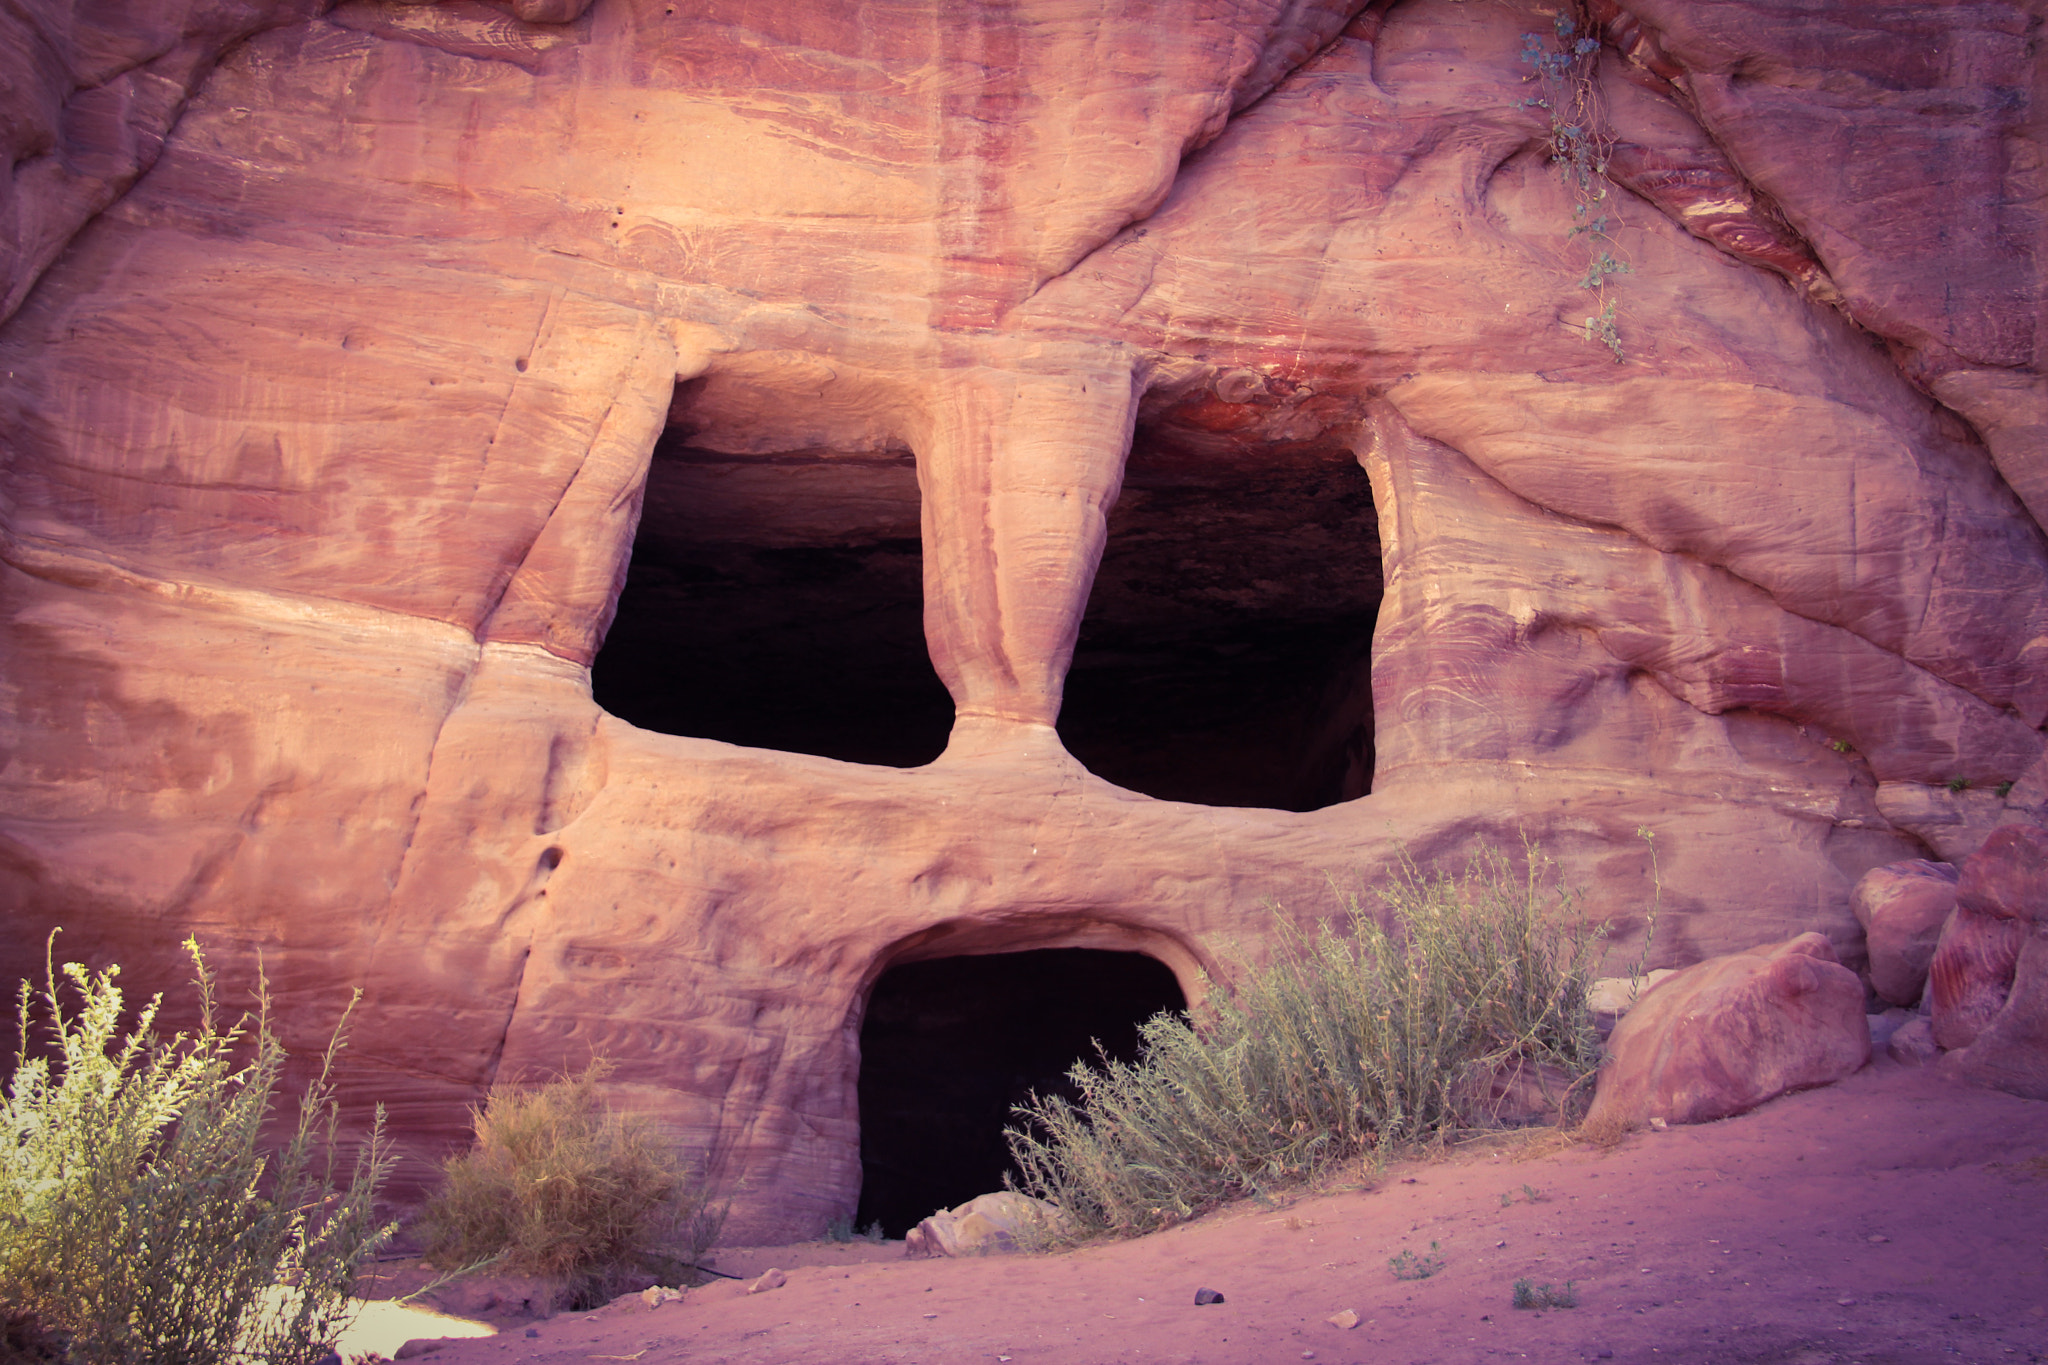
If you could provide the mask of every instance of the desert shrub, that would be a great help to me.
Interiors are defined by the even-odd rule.
[[[19,998],[20,1044],[6,1102],[0,1148],[0,1295],[16,1328],[28,1323],[86,1365],[186,1365],[255,1360],[277,1365],[307,1365],[325,1355],[352,1312],[350,1293],[356,1271],[390,1232],[373,1213],[376,1188],[389,1169],[380,1112],[345,1188],[336,1188],[336,1106],[329,1077],[345,1035],[338,1025],[315,1083],[302,1096],[296,1125],[281,1148],[267,1151],[263,1135],[286,1054],[271,1030],[267,993],[259,986],[257,1012],[224,1029],[217,1024],[213,979],[195,942],[187,941],[200,993],[201,1019],[197,1034],[161,1039],[153,1032],[160,996],[144,1007],[127,1036],[119,1037],[123,1000],[113,967],[96,974],[70,963],[61,972],[77,1005],[71,1013],[54,969],[39,996],[24,981]],[[33,1006],[45,1015],[46,1052],[32,1049]]]
[[[1431,1241],[1429,1254],[1419,1257],[1411,1250],[1405,1249],[1388,1260],[1390,1271],[1397,1280],[1409,1281],[1429,1278],[1440,1272],[1445,1266],[1438,1242]]]
[[[871,1221],[867,1227],[856,1231],[852,1215],[842,1213],[834,1217],[828,1224],[826,1235],[827,1240],[841,1244],[849,1244],[857,1239],[878,1245],[887,1239],[880,1220]]]
[[[501,1090],[473,1115],[474,1146],[446,1164],[443,1184],[424,1208],[420,1224],[428,1257],[444,1269],[487,1265],[558,1281],[575,1304],[602,1301],[634,1274],[652,1274],[673,1282],[687,1277],[715,1238],[723,1217],[702,1196],[675,1150],[641,1121],[614,1113],[598,1091],[608,1067],[595,1062],[582,1073],[535,1087]]]
[[[1345,896],[1341,913],[1307,933],[1280,920],[1270,961],[1242,971],[1233,988],[1213,992],[1199,1026],[1181,1015],[1161,1014],[1143,1024],[1139,1060],[1077,1064],[1068,1077],[1080,1099],[1037,1095],[1016,1111],[1024,1123],[1005,1131],[1024,1191],[1062,1206],[1080,1230],[1130,1234],[1161,1226],[1236,1195],[1267,1193],[1332,1164],[1486,1121],[1469,1096],[1506,1067],[1555,1072],[1574,1089],[1597,1068],[1600,1045],[1585,1003],[1603,930],[1576,918],[1568,889],[1544,885],[1545,860],[1530,847],[1521,873],[1498,851],[1483,852],[1462,875],[1426,875],[1410,864],[1377,892],[1385,921]]]
[[[1516,1310],[1576,1308],[1578,1301],[1575,1281],[1568,1281],[1561,1287],[1546,1283],[1537,1284],[1525,1278],[1514,1281],[1512,1288],[1512,1305]]]

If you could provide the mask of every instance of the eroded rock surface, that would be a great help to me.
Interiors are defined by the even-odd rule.
[[[360,985],[348,1097],[386,1102],[418,1179],[492,1084],[613,1058],[613,1096],[670,1127],[735,1194],[733,1237],[809,1234],[851,1211],[860,1179],[855,1081],[866,992],[895,961],[1067,945],[1148,951],[1193,988],[1271,921],[1329,909],[1325,877],[1464,857],[1481,841],[1540,840],[1615,927],[1609,971],[1634,959],[1658,874],[1664,906],[1650,965],[1676,967],[1812,931],[1861,964],[1851,890],[1869,869],[1929,854],[1952,861],[2048,806],[2048,565],[2040,339],[2043,123],[2037,8],[2002,3],[1878,11],[1602,0],[1589,78],[1611,133],[1618,356],[1584,334],[1586,256],[1521,52],[1553,35],[1551,9],[1462,2],[821,6],[657,0],[162,4],[6,18],[7,320],[0,337],[0,881],[18,976],[56,923],[68,954],[123,963],[136,987],[176,986],[188,931],[240,982],[261,954],[302,1051]],[[592,661],[605,688],[679,733],[636,728],[592,700]],[[600,660],[621,602],[648,607]]]

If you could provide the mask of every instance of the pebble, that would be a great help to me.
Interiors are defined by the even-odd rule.
[[[1207,1288],[1198,1288],[1195,1294],[1194,1303],[1199,1306],[1225,1303],[1224,1295],[1217,1291]]]

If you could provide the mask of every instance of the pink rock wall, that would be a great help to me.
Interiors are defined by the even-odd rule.
[[[177,981],[176,942],[195,931],[244,979],[259,951],[304,1043],[362,986],[350,1093],[386,1101],[415,1158],[444,1152],[490,1084],[611,1055],[618,1097],[660,1118],[739,1191],[734,1236],[812,1232],[851,1207],[859,1176],[854,1085],[864,992],[892,961],[1052,945],[1136,947],[1193,976],[1260,932],[1267,898],[1315,914],[1326,869],[1369,878],[1405,848],[1427,861],[1525,831],[1564,861],[1629,956],[1651,893],[1639,826],[1656,830],[1666,910],[1652,958],[1675,965],[1816,929],[1860,962],[1849,888],[1873,865],[1967,852],[1997,823],[2039,818],[2048,680],[2048,556],[2040,351],[2042,86],[2037,5],[1817,12],[1791,3],[1605,6],[1598,77],[1615,140],[1620,361],[1581,334],[1583,260],[1519,52],[1550,12],[1443,0],[1374,4],[760,6],[712,0],[602,0],[581,9],[346,2],[74,15],[34,31],[38,64],[8,98],[14,222],[0,386],[0,884],[16,976],[59,923],[68,954],[124,962],[137,985]],[[1377,757],[1370,794],[1313,812],[1186,806],[1111,787],[1065,755],[1053,724],[1135,430],[1159,456],[1256,474],[1306,451],[1351,455],[1371,477],[1385,584],[1367,682]],[[672,423],[730,462],[831,471],[914,455],[929,653],[957,708],[945,757],[905,771],[644,732],[600,711],[588,687],[641,517],[651,450]],[[858,514],[790,476],[791,519],[826,528]]]

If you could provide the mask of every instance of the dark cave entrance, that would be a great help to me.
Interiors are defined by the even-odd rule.
[[[863,1022],[858,1086],[863,1177],[856,1226],[879,1222],[890,1237],[898,1237],[933,1212],[1002,1188],[1010,1156],[1001,1134],[1013,1106],[1033,1091],[1074,1096],[1063,1075],[1077,1059],[1093,1059],[1096,1039],[1111,1056],[1132,1060],[1138,1051],[1138,1024],[1161,1010],[1184,1010],[1186,1003],[1172,970],[1143,953],[1064,948],[913,962],[885,970],[871,993]]]
[[[665,433],[651,460],[643,514],[614,623],[592,668],[593,695],[602,708],[643,729],[884,766],[909,767],[931,762],[943,750],[953,719],[952,700],[931,665],[923,631],[919,498],[914,461],[908,452],[799,451],[772,455],[732,455],[690,446],[687,426]]]
[[[1058,728],[1069,751],[1099,777],[1151,796],[1208,805],[1311,811],[1370,791],[1374,754],[1369,649],[1384,589],[1378,525],[1368,477],[1347,448],[1195,441],[1166,422],[1138,431],[1070,671]]]

